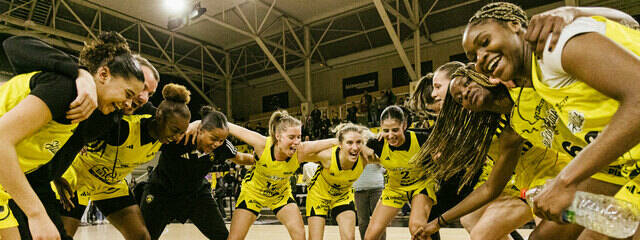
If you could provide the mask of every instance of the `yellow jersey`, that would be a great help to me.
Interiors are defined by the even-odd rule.
[[[427,179],[426,173],[421,169],[409,163],[409,160],[418,153],[421,147],[415,132],[411,131],[407,131],[410,137],[404,141],[409,141],[410,146],[409,146],[408,150],[392,150],[386,139],[384,141],[382,151],[379,157],[380,163],[387,171],[386,185],[393,188],[399,188],[408,187]]]
[[[291,157],[284,161],[276,161],[274,155],[274,147],[271,137],[267,137],[264,150],[261,156],[256,161],[252,168],[245,176],[242,183],[242,191],[247,191],[247,193],[260,196],[271,197],[286,194],[291,191],[290,178],[299,167],[300,164],[298,158],[297,152]]]
[[[343,169],[340,163],[339,155],[340,149],[338,146],[334,146],[331,150],[330,168],[325,168],[320,165],[317,170],[308,187],[308,191],[315,190],[316,188],[321,191],[327,192],[333,196],[339,196],[346,192],[351,191],[352,185],[361,175],[364,169],[365,162],[361,155],[350,169]]]
[[[534,56],[532,56],[532,82],[536,92],[547,102],[551,105],[558,115],[558,123],[563,125],[573,137],[565,136],[565,132],[560,132],[568,141],[562,142],[562,147],[569,155],[574,156],[588,144],[592,142],[611,120],[618,108],[619,102],[601,93],[579,80],[559,88],[552,88],[542,83],[543,76]],[[636,55],[640,57],[640,32],[627,27],[603,17],[596,16],[592,19],[605,23],[606,29],[605,36]],[[640,144],[621,156],[612,165],[623,165],[621,170],[623,175],[630,177],[637,175],[637,162],[640,158]]]

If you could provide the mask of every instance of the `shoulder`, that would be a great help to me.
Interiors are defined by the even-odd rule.
[[[33,76],[29,81],[30,94],[40,98],[47,106],[51,112],[53,119],[65,118],[64,117],[67,110],[68,112],[70,103],[76,98],[77,94],[76,86],[74,81],[63,75],[49,72],[42,72]]]
[[[606,24],[589,17],[582,17],[575,20],[570,24],[564,27],[557,42],[556,46],[553,51],[548,51],[548,46],[551,39],[547,41],[546,49],[543,53],[542,60],[538,60],[539,65],[544,77],[545,78],[541,81],[548,86],[556,88],[568,85],[574,81],[564,69],[562,65],[562,54],[567,43],[569,41],[574,37],[584,33],[595,32],[605,34],[606,30]]]

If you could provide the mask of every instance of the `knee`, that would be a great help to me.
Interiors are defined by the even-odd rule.
[[[467,231],[467,232],[471,233],[473,229],[474,226],[473,221],[470,220],[468,216],[469,215],[467,215],[460,218],[460,222]]]
[[[408,225],[409,229],[409,230],[412,235],[421,227],[427,224],[427,222],[422,220],[420,220],[412,221],[411,218]]]

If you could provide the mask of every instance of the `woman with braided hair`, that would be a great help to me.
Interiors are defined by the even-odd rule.
[[[640,32],[603,17],[586,17],[578,18],[562,29],[556,49],[550,50],[546,45],[540,60],[531,51],[524,38],[527,27],[526,15],[518,6],[506,3],[494,3],[485,6],[471,18],[463,37],[463,46],[468,57],[477,61],[477,70],[490,76],[490,83],[500,83],[509,88],[523,88],[521,98],[526,98],[534,92],[551,106],[556,115],[551,123],[566,128],[569,132],[559,132],[567,141],[561,143],[565,151],[575,158],[534,200],[535,212],[540,217],[562,223],[561,212],[571,203],[576,191],[580,190],[591,177],[610,183],[608,195],[616,193],[614,186],[626,183],[595,175],[602,169],[615,168],[626,178],[628,186],[621,189],[618,196],[628,201],[640,203],[640,195],[629,190],[637,186],[637,181],[627,181],[637,176],[637,161],[640,157],[640,114],[636,108],[640,100],[640,83],[636,80],[640,79]],[[591,231],[585,231],[584,236],[599,237]]]
[[[496,193],[494,200],[475,211],[464,216],[460,220],[473,239],[506,239],[506,235],[510,235],[515,239],[523,239],[515,230],[532,219],[532,215],[527,205],[519,199],[519,190],[514,186],[516,178],[512,178],[501,188],[490,189]],[[500,132],[507,126],[506,117],[503,116],[492,139],[492,143],[482,167],[482,172],[475,186],[466,186],[470,184],[462,181],[465,171],[460,171],[441,183],[441,188],[437,196],[441,198],[440,194],[448,188],[456,190],[474,187],[459,195],[458,201],[447,201],[443,207],[435,206],[431,213],[439,215],[452,208],[457,204],[473,190],[480,188],[485,189],[481,186],[486,183],[493,167],[494,163],[499,158]],[[449,62],[438,68],[435,72],[431,92],[424,91],[428,85],[421,80],[410,100],[413,109],[420,111],[428,106],[428,97],[441,104],[436,112],[440,114],[440,109],[443,105],[443,101],[446,97],[451,79],[456,75],[460,75],[461,70],[466,66],[459,62]],[[523,148],[522,154],[534,154],[541,152],[538,150],[531,150],[529,146]],[[473,171],[477,174],[478,170]]]

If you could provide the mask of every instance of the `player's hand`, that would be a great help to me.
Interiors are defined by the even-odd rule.
[[[533,200],[534,204],[534,213],[541,218],[559,223],[565,223],[562,218],[562,213],[573,201],[577,189],[576,185],[567,184],[559,180],[557,177],[547,183],[545,187]]]
[[[93,77],[89,72],[83,69],[79,69],[78,73],[78,77],[76,79],[77,97],[70,105],[70,110],[65,114],[67,114],[66,118],[72,120],[72,123],[77,123],[87,119],[97,107],[97,92],[95,83]]]
[[[28,218],[28,223],[31,235],[32,235],[32,239],[37,240],[61,240],[60,235],[57,229],[46,213],[41,214],[37,215]]]
[[[557,43],[562,29],[576,18],[576,13],[574,9],[570,7],[562,7],[544,12],[533,16],[530,21],[524,38],[529,42],[535,53],[538,58],[541,58],[548,38],[552,37],[547,50],[552,51]]]
[[[53,181],[55,186],[58,191],[58,195],[60,196],[60,202],[65,210],[70,211],[74,208],[75,208],[75,206],[71,200],[74,196],[74,192],[71,187],[67,180],[63,178],[58,178]]]
[[[413,240],[431,240],[431,235],[432,235],[439,231],[440,227],[436,220],[434,220],[420,227],[419,227],[417,231],[413,234],[412,239]]]
[[[191,144],[196,144],[196,137],[199,133],[199,131],[201,120],[197,120],[191,123],[190,123],[187,129],[184,134],[183,134],[178,137],[176,142],[178,143],[182,141],[184,145],[187,145],[191,140]]]

